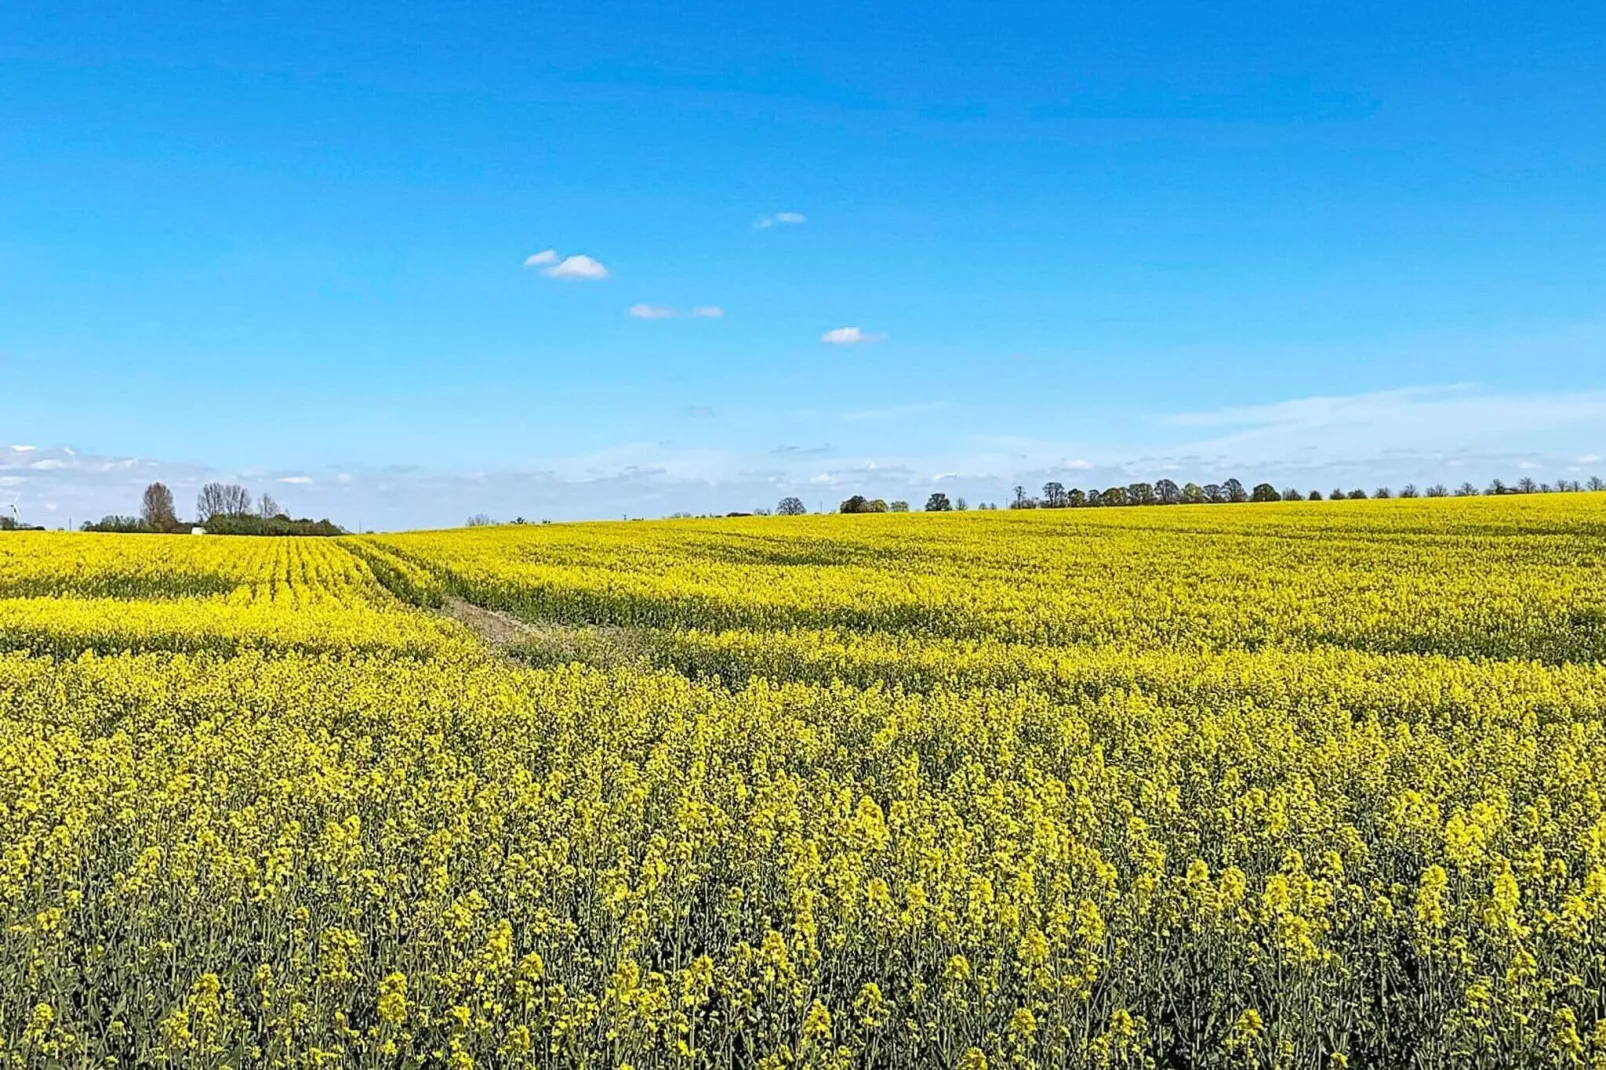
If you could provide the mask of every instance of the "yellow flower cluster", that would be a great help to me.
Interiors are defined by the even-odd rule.
[[[1606,1056],[1606,498],[1564,497],[523,527],[317,541],[27,534],[0,540],[0,1066],[1085,1067],[1597,1066]],[[454,598],[516,614],[532,625],[524,643],[494,650],[433,609]]]

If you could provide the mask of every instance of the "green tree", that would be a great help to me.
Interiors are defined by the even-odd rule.
[[[1272,502],[1281,500],[1281,495],[1270,483],[1260,483],[1255,486],[1251,493],[1250,500],[1256,502]]]
[[[926,512],[942,512],[951,510],[951,504],[946,494],[939,492],[933,492],[928,498],[925,507]]]

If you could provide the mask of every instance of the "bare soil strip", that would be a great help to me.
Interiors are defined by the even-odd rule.
[[[530,637],[537,631],[529,625],[507,614],[477,606],[460,598],[448,596],[441,607],[445,613],[467,626],[493,647],[502,648]]]
[[[521,661],[536,664],[550,664],[579,661],[600,667],[612,667],[626,664],[641,665],[650,661],[644,644],[630,629],[595,625],[568,625],[552,622],[530,623],[508,614],[478,606],[460,598],[447,596],[441,611],[470,628],[489,646]]]

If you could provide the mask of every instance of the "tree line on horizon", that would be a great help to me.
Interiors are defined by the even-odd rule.
[[[212,482],[202,487],[196,501],[196,519],[192,524],[177,517],[174,495],[164,483],[156,482],[147,486],[143,493],[140,514],[131,516],[111,514],[98,521],[82,524],[81,531],[100,532],[179,534],[202,529],[208,534],[285,536],[292,535],[330,536],[345,534],[344,530],[327,519],[292,518],[271,495],[264,493],[257,499],[243,485]]]
[[[1483,490],[1468,481],[1453,489],[1439,482],[1423,488],[1409,482],[1397,492],[1385,485],[1370,492],[1358,487],[1347,490],[1337,487],[1325,495],[1317,489],[1306,492],[1290,487],[1280,490],[1265,481],[1247,489],[1240,480],[1232,477],[1221,483],[1178,483],[1169,479],[1085,491],[1054,480],[1044,484],[1040,498],[1029,495],[1024,485],[1015,485],[1008,509],[1108,507],[1183,504],[1219,504],[1257,502],[1462,497],[1606,490],[1606,482],[1596,475],[1585,481],[1563,479],[1542,483],[1526,476],[1510,484],[1496,478]],[[911,511],[908,501],[875,499],[856,494],[839,503],[839,514],[902,512]],[[970,507],[962,496],[951,501],[945,493],[935,492],[927,500],[924,512],[964,511]],[[778,515],[800,515],[808,511],[799,497],[783,497],[775,511]],[[979,504],[981,510],[998,508],[995,502]]]

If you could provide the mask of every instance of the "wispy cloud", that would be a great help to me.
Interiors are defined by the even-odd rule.
[[[857,326],[849,326],[831,329],[825,332],[820,339],[822,343],[834,345],[846,345],[877,342],[883,340],[886,336],[882,333],[870,333]]]
[[[783,211],[764,216],[754,222],[754,227],[758,229],[769,229],[778,225],[800,225],[806,222],[806,216],[802,213],[790,211]]]
[[[554,264],[558,262],[559,256],[555,250],[547,249],[527,257],[524,262],[525,268],[535,268]]]
[[[686,316],[709,319],[724,317],[724,310],[716,306],[698,306],[687,312],[682,312],[672,307],[651,305],[647,303],[639,303],[627,309],[627,314],[637,319],[656,320],[675,318]]]
[[[784,423],[744,420],[742,412],[685,403],[667,412],[683,442],[660,441],[656,434],[583,454],[557,453],[526,460],[487,454],[472,470],[428,462],[380,466],[332,462],[321,469],[266,463],[251,471],[41,447],[23,452],[0,444],[0,506],[16,499],[22,519],[53,523],[136,511],[143,486],[158,478],[173,489],[183,509],[207,481],[239,482],[255,490],[293,486],[297,515],[325,516],[352,528],[383,529],[454,524],[475,513],[555,519],[751,509],[792,493],[806,498],[810,508],[831,508],[846,493],[916,501],[935,488],[973,501],[1006,500],[1016,482],[1034,490],[1050,479],[1087,489],[1166,477],[1203,482],[1228,477],[1313,488],[1508,480],[1530,471],[1580,478],[1606,474],[1606,391],[1505,395],[1472,387],[1424,387],[1344,396],[1304,398],[1127,420],[1122,440],[1036,437],[1017,414],[1006,416],[1007,434],[984,435],[986,415],[971,410],[933,417],[956,406],[939,400],[788,415]]]
[[[1553,450],[1568,431],[1606,424],[1606,390],[1521,394],[1493,393],[1468,384],[1415,387],[1342,396],[1321,396],[1165,416],[1159,422],[1170,427],[1220,429],[1223,434],[1191,445],[1191,452],[1203,456],[1217,454],[1247,461],[1376,457],[1391,451],[1421,452],[1467,450],[1508,454],[1517,450]]]
[[[934,402],[903,404],[880,408],[852,411],[841,413],[839,419],[849,422],[891,420],[946,410],[952,407],[952,402],[940,401]]]

